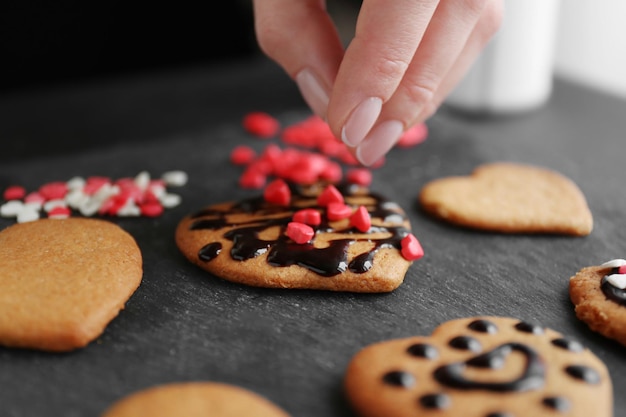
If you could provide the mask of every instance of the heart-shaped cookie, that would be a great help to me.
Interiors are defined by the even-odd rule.
[[[431,181],[424,186],[419,195],[419,201],[424,210],[436,217],[454,224],[479,229],[507,233],[546,233],[585,236],[591,232],[593,225],[593,219],[585,198],[578,186],[568,178],[555,171],[531,165],[507,162],[481,165],[469,176],[459,176],[443,178]]]
[[[45,219],[12,225],[0,232],[0,344],[11,347],[29,348],[50,351],[69,351],[84,346],[101,334],[106,325],[116,316],[139,285],[142,278],[142,255],[134,239],[120,227],[108,221],[75,217],[64,219]]]
[[[181,220],[176,231],[176,243],[181,251],[191,262],[223,279],[252,286],[278,288],[300,288],[360,292],[388,292],[398,287],[403,281],[406,272],[412,261],[421,255],[421,246],[414,251],[408,240],[415,237],[410,233],[408,218],[400,207],[363,187],[316,184],[309,186],[291,184],[287,191],[282,186],[279,199],[274,194],[250,198],[245,200],[212,205]],[[314,218],[311,224],[300,223]],[[362,219],[366,214],[370,217],[367,222]],[[311,210],[317,212],[318,216],[311,216]],[[298,227],[288,227],[295,222]],[[360,210],[359,217],[353,214]]]
[[[451,417],[455,416],[478,417],[531,416],[535,417],[565,415],[573,417],[612,416],[612,384],[606,367],[593,353],[574,340],[568,339],[556,331],[508,317],[474,317],[449,321],[438,327],[430,337],[415,337],[386,341],[371,345],[358,352],[351,360],[345,374],[346,394],[358,415],[364,417],[403,417],[426,416]]]

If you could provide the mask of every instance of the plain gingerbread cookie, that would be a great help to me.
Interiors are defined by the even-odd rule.
[[[626,259],[616,259],[597,266],[591,266],[583,268],[575,275],[570,278],[569,287],[570,298],[575,307],[575,313],[577,317],[588,325],[590,329],[616,341],[626,346]]]
[[[244,417],[248,416],[261,417],[290,417],[287,413],[264,397],[246,389],[228,384],[209,382],[183,382],[160,385],[136,392],[120,400],[107,409],[101,417]]]
[[[536,166],[509,162],[483,164],[474,170],[470,176],[455,176],[437,179],[425,184],[419,195],[419,201],[424,210],[435,217],[450,223],[471,228],[506,233],[543,233],[585,236],[591,233],[593,225],[593,219],[585,198],[578,186],[568,178],[557,172]]]
[[[606,367],[594,354],[576,341],[568,339],[556,331],[516,319],[504,317],[473,317],[448,321],[437,328],[431,336],[406,338],[381,342],[365,347],[351,359],[345,375],[345,387],[347,395],[357,414],[362,417],[500,417],[521,416],[544,417],[566,416],[571,417],[612,417],[612,384]]]
[[[251,286],[275,288],[299,288],[359,292],[388,292],[397,288],[403,281],[407,270],[412,263],[402,255],[402,240],[410,233],[409,222],[403,210],[396,204],[362,187],[341,187],[341,195],[350,211],[360,206],[366,207],[372,224],[365,233],[350,225],[350,219],[332,220],[328,219],[328,207],[318,205],[317,198],[327,189],[327,185],[316,184],[311,186],[291,185],[291,196],[287,204],[268,203],[263,195],[239,201],[211,205],[182,219],[177,228],[175,237],[178,248],[190,262],[211,273],[226,280]],[[296,243],[286,235],[287,225],[293,221],[294,212],[308,208],[318,213],[321,223],[313,226],[314,236],[309,243]]]
[[[126,302],[140,284],[142,277],[142,255],[133,237],[117,225],[103,220],[80,218],[46,219],[12,225],[0,232],[0,344],[10,347],[28,348],[49,351],[68,351],[85,346],[101,334],[106,326],[124,307]]]

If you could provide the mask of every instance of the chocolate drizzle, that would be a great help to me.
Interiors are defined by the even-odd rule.
[[[234,242],[229,256],[235,260],[244,261],[267,253],[267,263],[276,267],[296,265],[306,268],[322,276],[332,277],[348,270],[354,273],[364,273],[372,268],[375,254],[381,249],[388,248],[401,249],[401,239],[411,232],[405,227],[406,217],[397,204],[362,189],[346,186],[339,188],[349,205],[351,197],[364,198],[369,202],[366,206],[372,218],[382,220],[387,226],[373,225],[367,233],[363,233],[350,226],[340,229],[333,227],[325,218],[325,208],[318,206],[316,202],[316,195],[300,186],[290,185],[292,193],[291,204],[287,207],[268,204],[262,197],[242,200],[226,210],[209,207],[193,215],[189,230],[215,230],[226,229],[222,237]],[[323,220],[321,224],[314,227],[315,235],[313,241],[321,235],[331,233],[340,234],[339,238],[330,240],[327,245],[297,244],[289,239],[284,232],[294,212],[304,208],[314,208],[320,210]],[[220,255],[221,247],[217,248],[218,242],[209,242],[199,250],[198,259],[208,262]],[[349,247],[356,242],[367,242],[373,246],[369,251],[356,255],[351,261],[347,260]],[[267,238],[262,234],[275,226],[280,230],[276,238]],[[239,222],[230,222],[230,217],[238,215],[249,215],[252,219]],[[384,233],[385,237],[373,238],[373,233]]]
[[[544,385],[545,373],[545,367],[537,352],[522,343],[505,343],[488,352],[472,358],[465,362],[454,363],[437,368],[434,373],[435,379],[444,386],[465,390],[472,390],[479,389],[497,392],[522,392],[540,388]],[[463,372],[466,367],[497,369],[503,365],[508,355],[514,351],[522,353],[526,358],[526,365],[522,375],[510,381],[496,382],[473,381],[464,377]]]

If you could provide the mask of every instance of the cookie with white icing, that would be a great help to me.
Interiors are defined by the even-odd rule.
[[[626,259],[614,259],[601,265],[582,268],[577,274],[570,278],[569,285],[570,298],[574,305],[576,316],[588,325],[590,329],[616,341],[626,346]]]
[[[514,416],[553,417],[561,415],[574,417],[607,417],[612,415],[612,384],[606,367],[594,354],[580,343],[548,328],[507,317],[474,317],[453,320],[442,324],[429,336],[419,336],[380,342],[363,348],[351,360],[345,374],[345,387],[347,395],[356,413],[362,417],[458,417],[505,417]]]

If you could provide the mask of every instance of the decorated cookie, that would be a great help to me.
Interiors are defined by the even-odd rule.
[[[241,201],[212,205],[186,217],[179,224],[176,231],[176,242],[181,251],[191,262],[223,279],[252,286],[279,288],[301,288],[359,292],[386,292],[394,290],[402,283],[410,263],[424,255],[420,243],[410,231],[408,221],[402,209],[396,204],[359,186],[340,187],[318,184],[311,186],[290,185],[279,179],[269,184],[262,195]]]
[[[346,393],[357,414],[363,417],[425,417],[429,416],[502,417],[520,416],[547,417],[563,416],[578,417],[603,417],[612,415],[612,384],[605,365],[590,351],[576,341],[567,338],[553,330],[511,318],[499,317],[475,317],[449,321],[438,327],[430,337],[413,337],[382,342],[365,347],[352,358],[346,371],[345,380]]]
[[[626,346],[626,259],[615,259],[598,266],[592,266],[583,268],[574,276],[570,278],[569,287],[570,298],[574,305],[576,316],[588,325],[593,330]]]
[[[139,285],[142,278],[142,255],[134,239],[120,227],[108,221],[82,218],[46,219],[13,225],[0,232],[0,344],[11,347],[29,348],[50,351],[69,351],[86,345],[100,335],[109,322],[116,316]]]
[[[243,388],[227,384],[208,382],[181,382],[157,386],[140,391],[120,400],[107,409],[101,417],[136,417],[140,416],[161,417],[240,417],[244,416],[267,417],[290,417],[287,413],[265,398],[253,392]]]
[[[582,236],[588,235],[592,231],[593,219],[585,198],[578,186],[568,178],[552,170],[518,163],[503,162],[481,165],[469,176],[459,176],[437,179],[426,184],[420,192],[419,201],[424,210],[437,218],[458,225],[472,228],[505,233],[543,233]]]

